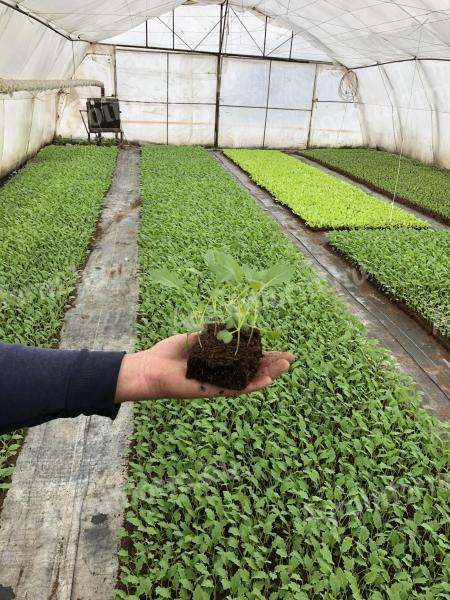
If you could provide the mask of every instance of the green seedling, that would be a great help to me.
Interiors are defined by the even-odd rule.
[[[296,267],[287,263],[279,263],[263,270],[258,270],[246,265],[240,265],[233,256],[220,250],[209,250],[202,256],[212,278],[212,284],[205,301],[198,303],[190,303],[191,313],[193,317],[187,324],[191,333],[203,328],[209,322],[226,325],[216,333],[217,339],[228,345],[237,336],[236,353],[239,346],[242,329],[254,330],[257,326],[261,309],[261,297],[267,290],[288,283],[292,278]],[[148,272],[149,278],[155,283],[182,291],[187,283],[176,274],[166,269],[155,269]],[[194,273],[198,276],[203,275],[197,270],[190,267],[189,271]],[[274,337],[272,330],[270,337]]]
[[[279,348],[292,351],[298,359],[281,381],[255,394],[214,400],[162,400],[138,403],[134,408],[133,457],[128,466],[128,500],[120,559],[118,599],[125,600],[140,598],[194,600],[228,598],[260,600],[441,599],[448,598],[450,542],[449,434],[419,406],[422,401],[415,386],[366,332],[326,283],[319,280],[303,257],[268,216],[207,151],[201,148],[151,145],[142,147],[141,220],[139,235],[139,323],[137,327],[137,350],[148,348],[171,331],[174,310],[190,301],[204,303],[210,279],[196,283],[204,270],[203,254],[207,248],[226,248],[241,264],[250,263],[259,269],[283,261],[297,267],[289,289],[277,288],[278,302],[265,302],[260,322],[266,340],[271,341],[269,331],[280,335]],[[157,288],[147,275],[150,269],[165,267],[187,279],[184,289]],[[191,265],[201,272],[188,271],[180,265]]]
[[[407,307],[426,321],[429,328],[450,340],[450,280],[449,276],[450,256],[450,232],[443,230],[425,230],[413,231],[405,229],[380,231],[360,230],[344,232],[332,232],[327,235],[331,244],[353,264],[366,273],[384,293]]]
[[[400,172],[398,171],[399,163],[399,155],[379,150],[360,148],[343,149],[327,148],[302,151],[302,154],[311,159],[316,160],[366,183],[375,188],[404,201],[442,219],[447,223],[450,219],[450,196],[448,192],[450,183],[450,170],[424,164],[418,161],[402,156]]]
[[[390,205],[352,185],[314,167],[303,163],[295,158],[275,150],[256,150],[238,149],[225,151],[226,156],[247,172],[258,185],[266,189],[281,203],[287,206],[309,226],[314,229],[343,229],[357,227],[383,228],[390,227],[399,227],[426,228],[428,224],[396,206],[392,209]]]
[[[18,343],[34,346],[52,347],[58,343],[61,324],[76,283],[77,273],[86,258],[100,212],[113,175],[117,154],[116,148],[99,148],[95,146],[52,146],[45,147],[0,189],[0,341],[7,343]],[[14,455],[18,452],[23,434],[17,432],[0,436],[0,494],[9,487]]]

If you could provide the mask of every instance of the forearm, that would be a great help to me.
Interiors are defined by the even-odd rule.
[[[0,434],[19,428],[33,426],[59,417],[75,417],[81,414],[88,415],[94,414],[116,418],[119,406],[114,402],[118,377],[124,353],[114,352],[99,352],[40,349],[17,345],[0,344]]]
[[[152,358],[150,350],[127,354],[122,361],[118,377],[114,403],[118,404],[125,402],[156,399],[161,397],[161,391],[158,384],[158,372],[157,361]]]

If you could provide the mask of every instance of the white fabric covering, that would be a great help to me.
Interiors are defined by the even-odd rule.
[[[421,40],[419,57],[450,58],[450,0],[373,0],[369,3],[364,0],[291,0],[287,4],[282,0],[230,0],[230,5],[239,9],[249,9],[260,15],[267,15],[282,27],[299,33],[304,41],[333,60],[350,67],[415,57]],[[20,0],[16,3],[24,9],[36,14],[74,36],[78,36],[89,41],[99,41],[130,31],[149,18],[166,13],[184,2],[177,0],[167,0],[156,2],[146,0],[72,0],[69,4],[58,0]],[[199,5],[218,3],[211,0],[198,0]]]
[[[65,79],[74,75],[74,64],[79,64],[88,46],[86,43],[74,42],[73,44],[49,29],[0,4],[0,73],[3,78],[26,79]],[[42,145],[51,141],[54,137],[58,112],[58,92],[43,92],[39,93],[21,92],[10,95],[0,95],[0,177],[5,175],[39,150]]]
[[[299,59],[331,65],[284,63],[228,57],[224,59],[220,107],[219,143],[225,145],[292,147],[309,145],[365,145],[382,147],[450,168],[449,114],[450,48],[450,0],[312,0],[231,0],[224,49],[225,53]],[[74,0],[68,4],[55,0],[19,0],[18,5],[78,41],[71,42],[22,14],[0,4],[0,73],[3,78],[28,79],[93,78],[105,81],[107,93],[118,93],[122,103],[124,128],[127,138],[166,143],[212,143],[214,132],[217,59],[213,56],[176,55],[166,52],[126,52],[108,45],[89,46],[87,42],[106,40],[110,43],[160,47],[216,52],[219,44],[218,26],[220,7],[211,0],[200,0],[183,6],[180,0],[163,0],[157,3],[150,0]],[[63,95],[52,93],[0,95],[0,175],[8,172],[53,137],[58,120],[58,133],[71,137],[85,137],[79,111],[86,97],[98,93],[94,88]],[[338,88],[345,68],[356,68],[359,84],[353,102],[343,102]]]

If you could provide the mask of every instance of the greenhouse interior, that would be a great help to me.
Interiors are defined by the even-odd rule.
[[[450,600],[450,0],[187,0],[71,0],[0,0],[0,600]]]

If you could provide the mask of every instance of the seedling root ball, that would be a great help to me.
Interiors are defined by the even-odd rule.
[[[191,349],[188,359],[187,372],[187,378],[216,385],[227,389],[240,390],[245,388],[256,375],[262,355],[261,336],[257,329],[247,329],[241,331],[240,340],[235,337],[232,342],[227,344],[217,338],[217,332],[225,329],[225,325],[208,324],[200,335],[200,342]]]

